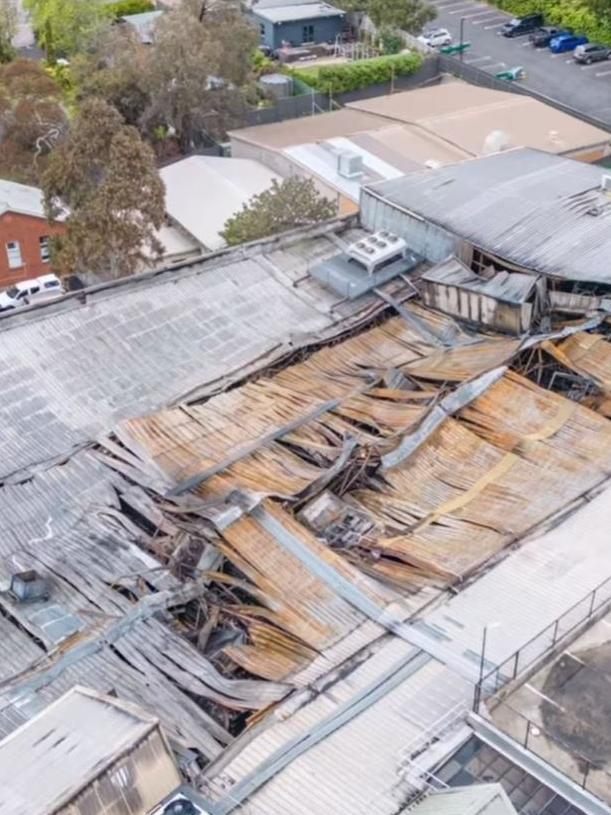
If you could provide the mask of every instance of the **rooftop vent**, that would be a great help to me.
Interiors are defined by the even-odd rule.
[[[26,603],[41,600],[45,601],[49,599],[51,592],[51,585],[48,578],[41,576],[35,569],[22,572],[12,575],[10,586],[10,592],[17,602],[22,603]]]
[[[407,245],[403,239],[387,231],[383,230],[367,236],[352,244],[348,249],[346,254],[365,268],[370,275],[385,264],[405,257],[407,250]]]
[[[163,802],[154,809],[151,815],[207,815],[204,809],[192,800],[190,792],[186,787],[180,787],[181,792],[174,792],[171,797]]]
[[[442,167],[442,163],[440,161],[433,159],[429,159],[425,161],[425,165],[423,165],[429,169],[439,169]]]
[[[349,151],[342,151],[338,153],[338,162],[337,169],[340,176],[349,179],[354,179],[362,177],[364,170],[363,161],[363,157],[356,153]]]
[[[163,810],[163,815],[200,815],[201,811],[194,803],[181,796],[166,804]]]
[[[611,175],[606,174],[601,177],[601,190],[608,193],[611,192]]]
[[[500,152],[509,148],[510,146],[510,137],[504,131],[498,130],[492,130],[486,137],[484,143],[482,152],[485,156]]]

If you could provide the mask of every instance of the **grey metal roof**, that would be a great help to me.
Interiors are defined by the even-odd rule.
[[[345,12],[325,2],[318,2],[316,3],[307,3],[274,7],[268,7],[262,8],[258,6],[253,6],[253,12],[256,16],[273,23],[277,23],[330,17],[343,16]]]
[[[492,253],[525,268],[556,277],[611,283],[611,200],[599,190],[604,170],[594,166],[530,149],[518,149],[449,166],[410,173],[402,178],[365,187],[364,195],[370,194],[432,222]]]
[[[51,812],[64,803],[82,786],[83,780],[103,767],[103,761],[134,745],[155,727],[158,720],[122,703],[81,688],[76,687],[6,739],[0,743],[0,815],[25,815]]]
[[[519,304],[526,301],[536,284],[536,277],[516,272],[498,272],[488,279],[479,276],[457,259],[452,257],[421,274],[421,280],[456,287],[476,293],[483,294],[498,300],[515,304]]]
[[[135,605],[118,587],[144,604],[152,591],[177,590],[180,584],[154,556],[154,537],[131,521],[126,506],[171,536],[179,531],[158,510],[145,488],[122,474],[121,464],[110,460],[109,439],[104,453],[92,449],[95,440],[110,433],[116,421],[148,412],[182,398],[222,389],[235,378],[298,348],[330,337],[386,308],[384,302],[370,297],[348,305],[307,276],[310,265],[334,254],[363,234],[342,224],[322,226],[264,244],[224,252],[192,265],[109,284],[0,317],[0,419],[1,423],[0,552],[0,736],[5,736],[77,683],[139,703],[157,714],[169,736],[208,759],[216,757],[232,736],[192,698],[235,709],[251,710],[266,707],[286,694],[285,684],[225,677],[178,633],[154,619],[130,619]],[[12,573],[34,568],[52,581],[50,600],[20,605],[8,592]],[[70,630],[62,623],[49,625],[50,617],[84,623],[75,641],[58,643]]]
[[[304,345],[340,331],[369,311],[371,300],[342,307],[339,297],[306,276],[311,264],[338,253],[337,240],[353,241],[362,233],[348,230],[337,236],[326,227],[303,233],[254,248],[226,251],[177,270],[152,273],[86,290],[84,297],[79,294],[0,316],[0,476],[4,478],[65,455],[98,438],[120,420],[151,412],[190,393],[220,386],[251,369]]]

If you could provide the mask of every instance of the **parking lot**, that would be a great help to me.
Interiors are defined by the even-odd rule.
[[[460,42],[460,20],[464,20],[464,41],[472,44],[464,54],[463,61],[491,74],[521,65],[526,72],[526,79],[520,83],[577,110],[596,117],[611,125],[611,61],[596,62],[590,65],[579,65],[574,62],[571,53],[553,55],[548,48],[535,49],[530,43],[528,37],[507,38],[500,36],[500,28],[511,16],[484,3],[473,0],[430,0],[438,12],[438,18],[430,26],[447,28],[456,43]]]

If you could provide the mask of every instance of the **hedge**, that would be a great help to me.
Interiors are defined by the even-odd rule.
[[[544,14],[546,23],[573,29],[576,34],[585,34],[590,40],[607,44],[611,44],[611,16],[607,18],[600,18],[587,6],[577,0],[496,0],[495,5],[517,16],[540,11]]]
[[[376,58],[311,69],[292,69],[291,74],[298,79],[319,91],[325,93],[339,94],[349,91],[353,91],[373,85],[390,82],[393,76],[409,75],[417,71],[422,66],[423,58],[419,53],[410,53]]]
[[[104,5],[104,11],[108,16],[116,19],[125,16],[147,12],[155,10],[155,4],[150,0],[117,0],[117,2],[108,3]]]

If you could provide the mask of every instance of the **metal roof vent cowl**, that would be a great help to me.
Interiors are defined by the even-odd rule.
[[[36,570],[30,570],[13,574],[11,578],[10,589],[10,593],[18,603],[27,603],[41,600],[45,601],[48,600],[51,594],[51,585],[49,579],[41,575]]]
[[[199,804],[198,797],[190,789],[183,786],[180,788],[180,792],[175,792],[155,807],[149,815],[208,815],[207,811]]]

